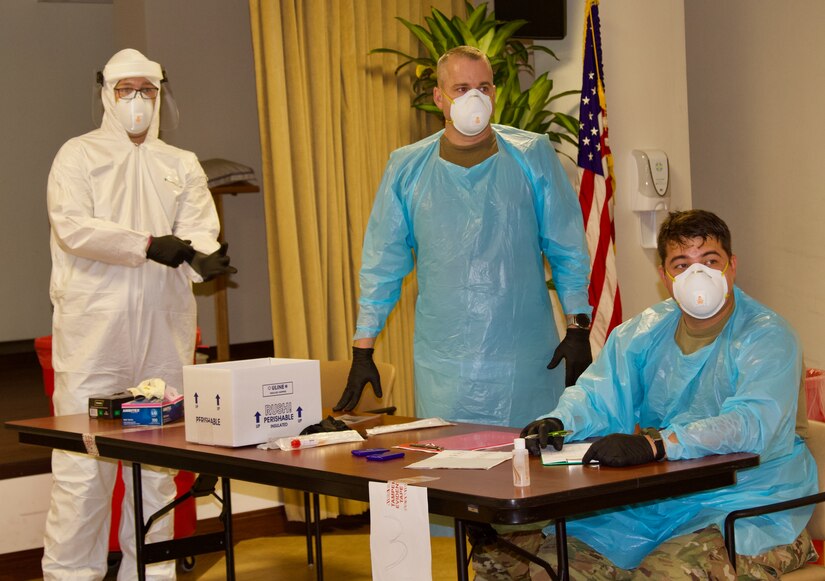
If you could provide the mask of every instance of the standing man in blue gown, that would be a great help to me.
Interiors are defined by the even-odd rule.
[[[571,385],[592,360],[589,341],[591,307],[588,303],[589,260],[579,202],[547,136],[489,123],[494,106],[495,89],[491,66],[485,54],[472,47],[458,47],[444,54],[438,64],[434,103],[445,113],[446,129],[392,153],[376,197],[365,237],[362,261],[360,305],[349,382],[335,410],[354,408],[367,382],[380,398],[380,379],[372,361],[373,347],[400,295],[402,279],[416,267],[419,287],[414,344],[416,416],[521,427],[534,418],[540,406],[554,407],[566,384]],[[544,257],[549,261],[561,305],[568,319],[568,331],[560,343],[545,282]],[[565,358],[566,375],[557,365]]]

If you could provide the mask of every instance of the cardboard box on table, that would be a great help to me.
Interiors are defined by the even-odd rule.
[[[183,396],[179,396],[171,400],[145,400],[141,398],[125,403],[121,407],[122,426],[127,427],[146,425],[166,425],[180,419],[183,415]]]
[[[134,400],[135,396],[129,391],[110,395],[102,394],[89,397],[88,403],[89,407],[89,414],[91,418],[113,419],[117,419],[121,418],[123,405]]]
[[[274,438],[297,435],[307,426],[320,422],[322,415],[319,362],[314,360],[272,358],[255,359],[187,366],[183,368],[185,408],[185,437],[188,442],[235,447],[262,443]]]

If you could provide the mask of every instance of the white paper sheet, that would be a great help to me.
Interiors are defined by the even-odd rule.
[[[429,531],[428,506],[426,488],[408,485],[397,481],[392,481],[385,483],[369,482],[370,510],[370,545],[373,581],[432,581],[431,551]]]
[[[368,436],[412,430],[425,428],[446,426],[455,424],[446,421],[440,418],[428,418],[405,423],[377,426],[373,428],[368,428],[366,432]]]
[[[486,470],[512,458],[512,451],[501,452],[487,451],[445,450],[423,460],[406,466],[406,468],[421,469],[434,469],[438,468],[453,469],[477,469]]]
[[[563,449],[558,451],[548,445],[546,448],[542,449],[542,464],[546,466],[551,465],[562,465],[581,464],[582,459],[592,443],[589,442],[564,444]]]

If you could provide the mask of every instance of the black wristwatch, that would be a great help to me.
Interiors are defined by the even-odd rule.
[[[662,437],[658,429],[652,428],[645,428],[641,430],[642,434],[648,436],[652,439],[656,449],[655,461],[662,461],[665,457],[665,449]]]
[[[567,315],[567,326],[569,327],[573,326],[582,329],[590,329],[591,324],[591,320],[588,315],[583,313],[578,313],[580,314]]]

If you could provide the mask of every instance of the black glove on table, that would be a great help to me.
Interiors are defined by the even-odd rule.
[[[328,417],[316,424],[309,425],[300,432],[300,435],[314,434],[317,433],[345,431],[351,429],[346,423],[331,416],[326,416]]]
[[[592,362],[592,354],[589,340],[590,330],[580,328],[568,328],[565,338],[559,343],[547,368],[553,369],[565,358],[565,386],[575,385],[577,379]]]
[[[582,458],[582,464],[588,464],[592,461],[596,461],[601,465],[616,467],[625,467],[655,462],[655,456],[649,441],[645,436],[615,433],[601,438],[593,443]]]
[[[536,456],[541,456],[541,449],[545,448],[550,442],[555,450],[562,450],[564,440],[564,436],[548,436],[550,432],[560,431],[564,429],[563,422],[559,419],[550,417],[534,421],[521,430],[520,437],[526,439],[526,447],[531,455]]]
[[[230,258],[226,254],[228,247],[228,243],[223,243],[218,250],[211,254],[207,255],[200,252],[196,252],[190,262],[193,269],[202,277],[204,282],[211,280],[223,274],[232,274],[237,273],[237,269],[230,265]]]
[[[195,255],[196,251],[191,245],[191,241],[187,240],[183,240],[173,235],[165,235],[158,237],[151,237],[149,245],[146,251],[146,257],[151,260],[170,267],[176,268],[185,261],[191,261]]]
[[[355,408],[367,383],[371,384],[377,398],[383,397],[379,372],[372,358],[374,352],[374,348],[366,348],[352,347],[353,359],[346,386],[340,399],[332,411],[350,411]]]

